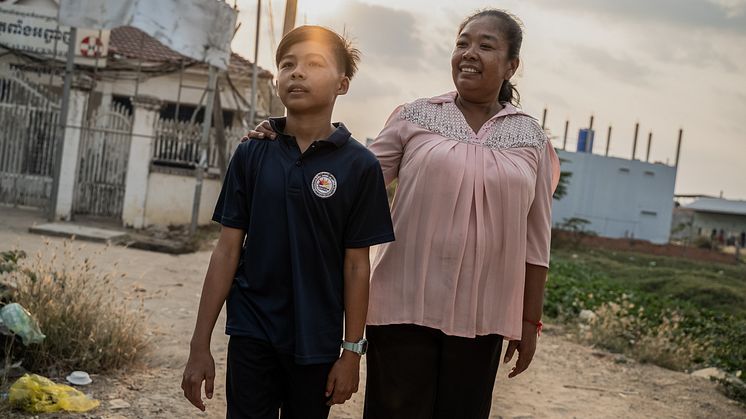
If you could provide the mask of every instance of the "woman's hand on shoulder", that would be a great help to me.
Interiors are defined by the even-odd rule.
[[[247,141],[251,138],[256,138],[274,140],[276,137],[276,133],[272,129],[270,122],[268,120],[264,120],[252,130],[245,136],[241,139],[241,143]]]

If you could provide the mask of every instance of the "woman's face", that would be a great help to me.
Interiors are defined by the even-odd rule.
[[[496,17],[485,16],[473,20],[467,24],[458,36],[451,60],[453,81],[459,94],[463,99],[478,101],[493,101],[497,99],[503,80],[509,80],[517,69],[519,62],[518,58],[508,59],[508,52],[509,46],[499,29],[499,21]]]

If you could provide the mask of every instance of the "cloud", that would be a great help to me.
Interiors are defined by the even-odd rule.
[[[363,68],[357,76],[353,80],[351,84],[349,96],[352,98],[366,100],[383,97],[387,97],[395,95],[400,90],[392,83],[383,81],[376,78],[374,76],[376,72],[365,68]]]
[[[642,47],[651,54],[653,58],[660,62],[704,68],[715,65],[729,73],[739,73],[743,64],[734,60],[728,51],[734,51],[736,49],[722,48],[723,44],[715,43],[708,39],[696,38],[692,38],[685,42],[673,43],[654,43],[642,41],[644,44]]]
[[[425,46],[416,29],[420,27],[414,15],[407,11],[397,10],[381,6],[365,4],[355,1],[350,1],[345,3],[334,16],[320,23],[334,28],[339,31],[346,31],[361,50],[363,54],[363,63],[370,61],[402,69],[416,70],[424,66]]]
[[[704,28],[746,34],[746,0],[628,0],[624,1],[612,0],[566,0],[561,2],[553,0],[535,0],[539,3],[558,9],[588,12],[618,19],[624,17],[634,20],[656,23],[663,23],[700,29]]]
[[[589,66],[594,68],[604,75],[625,83],[629,83],[641,85],[648,84],[648,77],[652,74],[648,68],[641,65],[635,60],[629,56],[619,57],[613,55],[604,49],[583,45],[575,45],[572,50],[578,58],[581,66]]]

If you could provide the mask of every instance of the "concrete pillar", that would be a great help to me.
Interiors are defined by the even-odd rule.
[[[101,92],[101,101],[99,109],[99,113],[108,112],[110,109],[113,97],[112,93],[113,91],[113,82],[101,82],[102,87]]]
[[[138,228],[146,228],[145,209],[149,174],[153,143],[155,134],[155,125],[161,105],[161,101],[155,97],[144,95],[132,98],[134,113],[132,136],[128,161],[122,219],[124,226]]]
[[[70,91],[70,99],[63,142],[58,193],[55,205],[55,219],[66,220],[71,220],[79,157],[79,151],[82,133],[81,128],[85,122],[86,104],[89,96],[91,83],[80,80],[73,85]]]

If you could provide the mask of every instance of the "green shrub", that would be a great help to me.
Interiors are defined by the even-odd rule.
[[[101,274],[95,268],[91,259],[79,257],[71,242],[67,241],[60,248],[49,245],[32,259],[18,259],[16,269],[5,273],[1,279],[15,285],[11,300],[22,305],[34,316],[46,338],[41,344],[24,347],[18,343],[13,345],[12,357],[22,359],[24,367],[31,371],[44,373],[50,370],[66,371],[80,369],[95,373],[120,368],[136,360],[146,347],[142,300],[133,292],[122,292],[115,282],[116,277],[113,273]]]
[[[694,369],[703,366],[715,366],[731,373],[746,370],[746,316],[743,309],[746,269],[686,261],[682,259],[646,256],[627,252],[586,251],[582,253],[553,251],[551,267],[546,289],[544,310],[546,315],[574,325],[578,323],[578,314],[585,309],[593,311],[597,317],[587,325],[581,326],[579,337],[583,340],[616,352],[624,353],[639,360],[678,370]],[[742,392],[742,388],[732,386],[730,392],[736,396]]]

